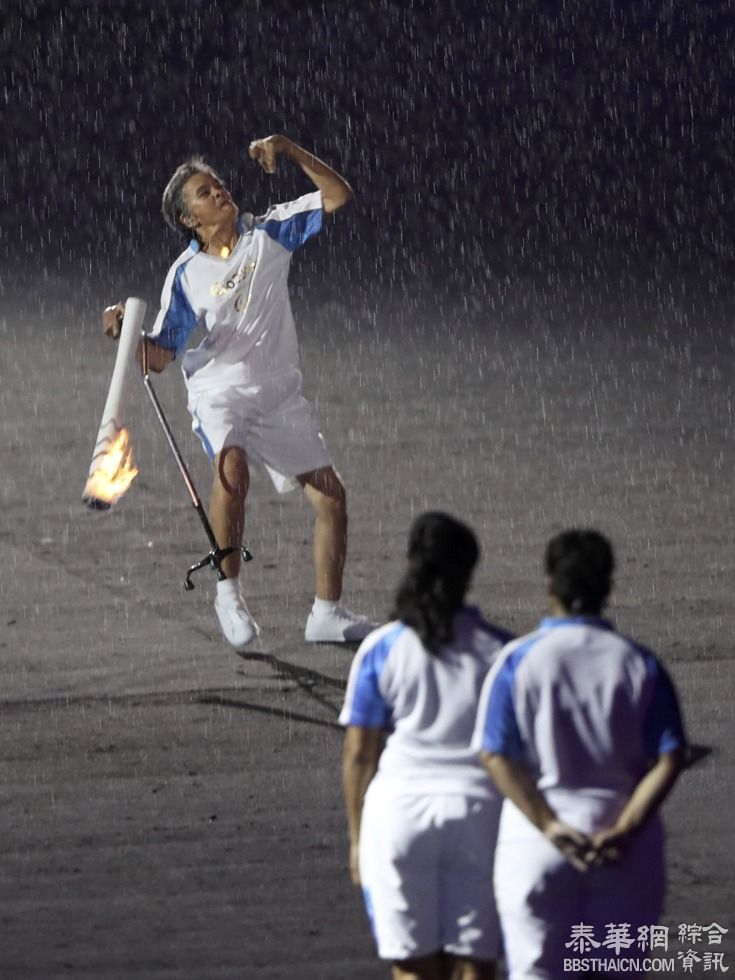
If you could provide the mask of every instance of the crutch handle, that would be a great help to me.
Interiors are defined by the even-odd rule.
[[[230,547],[222,549],[218,548],[213,549],[203,558],[188,569],[185,580],[184,587],[186,591],[194,590],[195,586],[191,578],[193,573],[207,566],[211,567],[215,570],[220,581],[225,579],[226,577],[221,568],[222,561],[230,555],[239,552],[243,562],[251,561],[253,557],[250,551],[245,546],[240,547]]]

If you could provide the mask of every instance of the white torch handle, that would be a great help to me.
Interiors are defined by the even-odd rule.
[[[90,476],[95,471],[102,456],[110,443],[118,434],[123,427],[123,411],[127,379],[137,345],[139,341],[147,304],[139,298],[131,297],[126,300],[124,314],[116,359],[89,472]]]

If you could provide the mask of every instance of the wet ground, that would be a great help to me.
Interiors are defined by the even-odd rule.
[[[55,977],[314,980],[382,978],[359,901],[348,880],[340,786],[340,733],[336,721],[352,651],[301,641],[312,592],[309,507],[295,495],[280,498],[260,474],[253,481],[246,539],[256,558],[244,572],[245,593],[263,632],[255,657],[242,661],[221,640],[212,609],[213,574],[201,571],[193,593],[182,591],[185,569],[207,551],[207,543],[141,385],[130,393],[128,417],[141,474],[127,497],[106,514],[86,511],[80,500],[112,368],[115,349],[97,333],[96,310],[110,297],[57,284],[4,306],[0,326],[0,541],[0,663],[0,976],[9,980]],[[733,663],[735,551],[732,385],[735,358],[728,316],[665,290],[544,291],[523,280],[507,282],[488,299],[439,306],[392,303],[378,310],[334,302],[298,307],[307,395],[315,404],[350,500],[350,542],[345,601],[376,618],[386,615],[400,571],[406,531],[413,516],[427,508],[449,509],[475,527],[485,552],[471,597],[491,618],[519,632],[531,629],[544,610],[540,557],[547,537],[567,525],[594,525],[610,535],[618,554],[617,590],[610,613],[621,629],[658,650],[678,685],[697,758],[668,803],[670,887],[666,925],[720,923],[729,930],[719,950],[735,966],[733,860]],[[155,385],[203,496],[207,496],[208,464],[188,428],[181,380],[175,367]],[[673,956],[689,947],[672,941]]]

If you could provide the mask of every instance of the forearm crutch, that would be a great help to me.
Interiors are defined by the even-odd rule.
[[[219,547],[209,520],[188,470],[154,389],[149,375],[147,338],[145,332],[142,332],[142,359],[143,383],[153,405],[154,409],[183,478],[193,505],[199,517],[211,546],[211,550],[204,557],[189,568],[186,575],[184,586],[187,591],[193,590],[195,586],[191,579],[192,574],[208,565],[216,571],[218,580],[222,581],[227,577],[222,570],[222,561],[231,554],[239,552],[244,562],[252,560],[252,555],[246,547],[242,546]]]

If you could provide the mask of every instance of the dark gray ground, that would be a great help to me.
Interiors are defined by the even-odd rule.
[[[221,640],[212,609],[213,575],[201,572],[195,593],[182,592],[184,572],[208,547],[142,388],[136,387],[128,415],[141,474],[128,496],[108,513],[90,513],[79,502],[112,369],[115,349],[97,333],[97,309],[110,297],[45,287],[4,307],[0,321],[0,538],[0,652],[3,682],[0,707],[0,977],[9,980],[82,976],[98,979],[381,978],[360,904],[348,881],[339,771],[341,739],[336,720],[352,652],[303,644],[301,635],[311,596],[310,516],[304,500],[278,497],[263,476],[254,478],[247,539],[256,558],[243,575],[248,601],[262,628],[262,660],[240,661]],[[314,401],[350,495],[351,533],[345,597],[351,606],[379,618],[387,612],[401,568],[405,534],[412,517],[427,507],[449,509],[475,527],[485,551],[472,596],[490,617],[520,632],[530,629],[545,609],[539,559],[547,537],[568,524],[596,525],[617,545],[619,567],[612,614],[621,628],[658,650],[678,683],[692,742],[711,751],[682,778],[666,808],[670,837],[670,892],[666,924],[718,922],[730,930],[721,949],[735,967],[732,833],[734,580],[732,338],[727,316],[669,291],[545,294],[520,280],[473,304],[421,312],[411,305],[362,314],[336,303],[299,309],[306,392]],[[204,497],[208,489],[207,461],[191,436],[176,368],[156,385]]]

